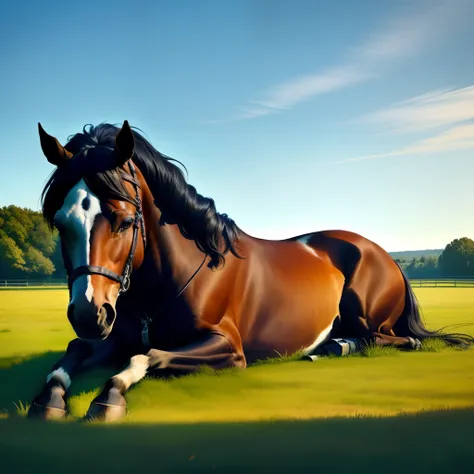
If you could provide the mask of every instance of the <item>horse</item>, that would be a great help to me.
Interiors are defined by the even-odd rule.
[[[108,380],[87,411],[86,418],[113,421],[126,415],[125,392],[147,375],[160,376],[191,374],[206,366],[219,370],[233,367],[243,369],[256,361],[284,354],[311,354],[332,337],[354,337],[370,343],[394,346],[404,350],[415,349],[426,339],[438,337],[449,345],[466,346],[474,342],[470,336],[428,330],[422,320],[419,306],[409,282],[399,266],[379,245],[356,233],[340,230],[326,230],[274,241],[255,238],[241,230],[229,216],[217,212],[214,200],[202,196],[187,181],[178,161],[159,152],[126,120],[121,127],[106,123],[84,126],[81,132],[69,137],[65,147],[38,124],[41,148],[48,161],[56,167],[42,191],[42,211],[47,223],[58,231],[62,255],[68,278],[69,299],[67,317],[77,336],[51,370],[28,412],[28,417],[44,419],[64,418],[68,414],[67,395],[73,376],[99,365],[116,365],[118,373]]]

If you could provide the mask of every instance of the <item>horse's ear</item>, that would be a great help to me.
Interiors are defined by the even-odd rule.
[[[49,162],[54,165],[59,167],[70,159],[73,155],[62,146],[56,138],[46,133],[40,123],[38,123],[38,127],[42,151]]]
[[[129,159],[131,159],[134,153],[134,137],[131,129],[127,120],[125,120],[121,129],[116,137],[115,144],[115,149],[117,156],[117,164],[120,166],[124,165]]]

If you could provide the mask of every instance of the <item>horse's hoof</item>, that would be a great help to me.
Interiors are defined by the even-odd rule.
[[[126,407],[118,405],[109,405],[98,402],[92,402],[86,415],[85,419],[88,421],[98,421],[113,422],[123,418],[126,414]]]
[[[126,407],[126,401],[118,389],[114,388],[100,394],[91,404],[85,418],[90,421],[93,420],[97,420],[109,422],[117,421],[125,416],[127,412]]]
[[[33,402],[29,410],[27,415],[29,419],[35,419],[47,421],[53,421],[65,419],[67,416],[67,410],[65,409],[54,407],[41,405]]]
[[[28,418],[32,419],[49,420],[58,420],[66,418],[67,414],[67,405],[64,397],[66,393],[64,387],[51,383],[44,388],[41,394],[34,399],[28,412]]]

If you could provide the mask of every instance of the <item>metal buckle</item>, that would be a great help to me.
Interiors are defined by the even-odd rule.
[[[143,216],[142,212],[140,208],[138,208],[136,212],[134,222],[134,226],[137,227],[141,226],[141,221],[142,223]]]
[[[129,267],[127,267],[125,272],[124,273],[120,289],[122,293],[127,291],[129,289],[130,285],[130,274]]]

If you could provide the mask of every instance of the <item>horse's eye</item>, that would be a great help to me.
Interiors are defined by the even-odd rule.
[[[119,226],[118,231],[119,233],[124,231],[131,227],[131,224],[132,226],[134,220],[133,217],[129,217],[124,219],[123,219]]]

